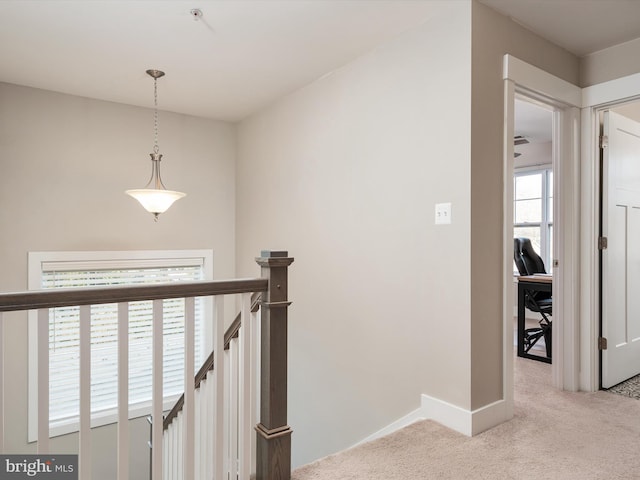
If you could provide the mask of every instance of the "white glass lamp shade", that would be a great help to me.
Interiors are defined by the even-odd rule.
[[[156,215],[163,213],[177,200],[187,195],[181,192],[162,189],[146,189],[141,189],[127,190],[126,193],[136,199],[147,211]]]

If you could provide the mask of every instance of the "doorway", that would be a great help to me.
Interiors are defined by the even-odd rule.
[[[582,89],[581,135],[582,140],[581,144],[582,156],[580,177],[581,191],[580,240],[579,245],[581,253],[580,266],[581,273],[580,282],[580,358],[579,381],[580,389],[586,391],[596,391],[600,388],[601,358],[602,354],[598,345],[601,332],[600,271],[600,251],[598,247],[598,239],[600,235],[600,184],[601,180],[599,139],[601,134],[601,119],[604,111],[617,108],[640,100],[640,73],[596,84]]]
[[[578,389],[579,373],[578,322],[580,245],[579,228],[580,201],[579,180],[579,151],[580,119],[578,107],[582,105],[582,90],[556,77],[510,55],[505,55],[503,76],[505,92],[504,177],[504,277],[504,329],[505,333],[504,368],[504,392],[506,402],[513,405],[513,306],[515,302],[513,288],[513,182],[514,169],[515,99],[519,96],[552,111],[552,159],[554,203],[553,210],[553,223],[563,228],[553,234],[551,269],[553,273],[553,310],[555,317],[563,319],[552,323],[552,384],[557,388],[574,391]]]
[[[600,183],[598,138],[600,134],[599,116],[604,110],[640,100],[640,73],[582,88],[570,84],[508,54],[504,58],[503,76],[505,97],[504,164],[505,183],[504,208],[505,215],[504,244],[510,245],[514,230],[509,224],[513,216],[511,186],[513,172],[514,100],[517,92],[544,101],[558,109],[554,111],[554,133],[558,128],[562,142],[554,144],[554,151],[567,160],[561,164],[562,171],[554,164],[554,182],[558,191],[554,200],[561,208],[554,220],[557,225],[563,224],[563,238],[556,234],[554,244],[555,258],[560,262],[554,268],[554,311],[563,317],[562,328],[554,329],[553,383],[556,387],[570,390],[597,391],[600,385],[600,356],[598,352],[598,338],[600,334],[599,259],[598,239],[600,226],[599,217],[599,187]],[[512,272],[513,252],[505,247],[504,266],[504,363],[504,394],[507,405],[513,405],[512,318],[511,309],[513,305]],[[561,352],[556,349],[560,343],[563,347]]]
[[[514,260],[514,295],[517,299],[518,276],[533,273],[526,270],[535,264],[536,274],[551,273],[553,254],[553,200],[554,196],[553,165],[553,111],[549,106],[532,101],[520,94],[515,99],[514,118],[514,208],[513,226],[514,236],[532,247],[528,259],[533,261],[536,254],[539,258],[534,262],[521,262],[520,271]],[[551,328],[552,308],[550,300],[546,300],[542,313],[526,309],[523,318],[518,318],[517,301],[515,306],[514,325],[514,343],[517,348],[519,342],[518,355],[534,360],[550,362],[551,335],[548,334]],[[538,291],[533,293],[538,299],[534,306],[539,306],[542,296],[549,297],[549,293]],[[518,332],[518,321],[521,321],[521,332]],[[551,280],[540,275],[538,279]]]

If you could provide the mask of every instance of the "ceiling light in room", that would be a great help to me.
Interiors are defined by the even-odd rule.
[[[152,168],[151,177],[147,185],[142,189],[127,190],[125,193],[138,200],[143,207],[149,212],[153,214],[156,222],[160,213],[164,213],[175,201],[187,195],[182,192],[167,190],[162,181],[160,173],[160,162],[163,155],[159,153],[158,138],[158,110],[157,79],[165,75],[165,73],[159,70],[151,69],[145,72],[154,79],[154,140],[153,153],[150,154],[152,162]]]

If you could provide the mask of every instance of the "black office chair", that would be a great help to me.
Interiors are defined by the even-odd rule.
[[[542,318],[539,322],[540,327],[525,329],[523,343],[525,352],[527,352],[543,337],[545,341],[546,351],[547,357],[551,358],[552,330],[552,322],[548,317],[552,312],[552,293],[539,291],[525,291],[525,307],[532,311],[540,313]],[[521,276],[532,275],[538,273],[546,273],[543,261],[533,248],[530,239],[526,238],[514,238],[514,259],[519,272]]]

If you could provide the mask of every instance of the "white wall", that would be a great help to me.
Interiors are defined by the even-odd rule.
[[[289,422],[293,429],[293,459],[294,467],[349,446],[420,406],[422,393],[469,408],[470,362],[469,313],[470,115],[470,5],[466,2],[434,2],[434,15],[429,21],[284,99],[239,125],[237,206],[238,274],[247,275],[251,269],[250,253],[261,247],[287,249],[296,260],[290,269],[290,325]],[[434,226],[434,204],[452,202],[452,225]]]
[[[153,110],[93,100],[7,84],[0,85],[0,292],[27,290],[27,251],[74,250],[181,249],[204,248],[214,249],[214,276],[219,279],[235,277],[235,128],[229,124],[160,111],[160,150],[164,155],[162,162],[163,178],[167,187],[187,192],[188,196],[179,201],[155,223],[152,216],[123,191],[130,188],[142,188],[149,179],[151,164],[149,157],[153,144]],[[9,452],[27,453],[33,446],[26,447],[27,349],[26,314],[8,314],[6,330],[7,385],[13,386],[6,405]],[[115,458],[112,454],[115,428],[111,426],[97,430],[93,440],[94,478],[115,479]],[[134,422],[132,445],[132,478],[148,478],[148,424],[143,420]],[[77,437],[72,435],[55,440],[51,449],[57,453],[76,451]],[[257,267],[250,274],[255,277],[259,271]]]

